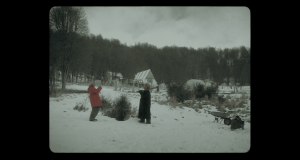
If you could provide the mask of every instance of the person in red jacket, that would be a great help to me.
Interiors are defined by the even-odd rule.
[[[90,83],[88,90],[89,95],[90,93],[90,101],[92,109],[89,120],[92,121],[96,121],[98,120],[94,118],[97,116],[97,115],[101,106],[102,106],[102,103],[100,99],[99,92],[101,91],[102,87],[100,86],[99,85],[97,89],[95,89],[94,84],[94,82]]]

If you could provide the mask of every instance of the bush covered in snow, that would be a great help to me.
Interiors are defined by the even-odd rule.
[[[121,121],[125,121],[125,120],[129,119],[129,118],[131,114],[131,109],[132,107],[130,102],[126,95],[122,94],[121,96],[114,101],[114,111],[116,120]]]
[[[200,84],[196,84],[198,85],[194,85],[193,90],[193,92],[195,96],[197,99],[200,98],[204,98],[205,94],[204,85]]]
[[[212,96],[213,98],[214,94],[215,96],[218,90],[218,86],[216,85],[212,85],[208,87],[207,88],[205,94],[208,95],[208,99],[211,99]]]
[[[109,116],[110,118],[110,114],[109,110],[110,112],[113,108],[113,104],[111,98],[109,96],[105,96],[101,94],[100,93],[100,97],[102,104],[102,108],[101,106],[99,112],[101,111],[102,113],[101,114],[105,116]]]
[[[129,119],[130,115],[136,116],[137,112],[137,109],[132,107],[130,102],[126,95],[122,94],[124,95],[122,95],[114,100],[111,100],[111,98],[107,96],[101,95],[100,95],[103,106],[99,109],[102,113],[102,115],[107,116],[111,118],[116,118],[116,120],[121,121],[123,121]]]
[[[192,96],[192,91],[189,90],[185,88],[183,84],[178,84],[180,85],[174,84],[169,84],[171,85],[167,85],[167,92],[170,97],[176,96],[175,97],[177,101],[178,102],[182,102],[182,104],[184,100],[189,100]]]
[[[76,103],[75,107],[72,109],[77,110],[80,112],[80,111],[84,111],[84,112],[88,110],[89,108],[84,105],[85,104],[80,103]]]

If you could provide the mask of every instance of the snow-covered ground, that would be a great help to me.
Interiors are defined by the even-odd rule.
[[[199,109],[201,113],[195,111],[194,109],[186,107],[180,108],[179,107],[173,108],[167,105],[161,105],[154,101],[157,96],[161,100],[165,99],[166,92],[161,90],[160,93],[151,93],[152,97],[151,112],[151,124],[142,124],[137,121],[140,119],[131,117],[125,121],[118,121],[113,118],[102,116],[100,111],[97,117],[98,121],[90,123],[89,119],[91,108],[89,101],[86,105],[90,108],[85,112],[80,112],[73,109],[77,101],[82,103],[88,94],[64,94],[60,97],[49,97],[49,118],[50,148],[52,152],[93,152],[97,153],[106,152],[138,152],[147,153],[151,152],[166,153],[176,152],[182,153],[186,152],[203,153],[247,152],[250,148],[250,123],[245,122],[244,130],[240,129],[231,131],[229,126],[222,123],[218,123],[214,122],[214,116],[204,112],[204,109]],[[114,99],[124,93],[128,96],[133,107],[138,107],[140,96],[138,93],[127,93],[119,91],[114,91],[112,87],[103,86],[100,94],[109,95]],[[87,90],[88,86],[83,86],[67,84],[66,88],[70,89]],[[213,106],[210,111],[216,110]],[[223,87],[224,91],[230,89]],[[245,87],[245,91],[251,88]],[[248,105],[251,105],[249,100]]]

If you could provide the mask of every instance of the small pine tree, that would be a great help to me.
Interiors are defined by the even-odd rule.
[[[124,121],[128,119],[129,119],[131,112],[131,104],[129,100],[124,93],[120,97],[115,100],[114,105],[114,109],[113,109],[115,116],[116,120],[120,121]]]

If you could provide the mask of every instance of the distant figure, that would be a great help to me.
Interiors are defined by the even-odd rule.
[[[137,91],[139,92],[141,96],[140,101],[138,114],[138,118],[140,118],[140,123],[144,123],[146,118],[146,123],[149,124],[151,124],[151,114],[150,110],[151,104],[151,97],[149,89],[150,89],[150,85],[147,83],[145,83],[144,88],[144,90]]]
[[[242,121],[240,117],[236,115],[235,116],[234,114],[233,119],[231,122],[231,131],[235,130],[236,129],[240,128],[244,129],[244,121]]]
[[[89,120],[92,121],[96,121],[98,120],[94,118],[97,116],[97,115],[101,106],[102,106],[102,103],[100,99],[99,92],[101,91],[102,87],[100,86],[99,85],[97,89],[95,89],[94,85],[95,83],[93,82],[89,84],[88,92],[90,95],[90,101],[92,109]]]
[[[226,99],[222,97],[224,97],[224,95],[219,95],[218,98],[220,106],[224,103]]]

